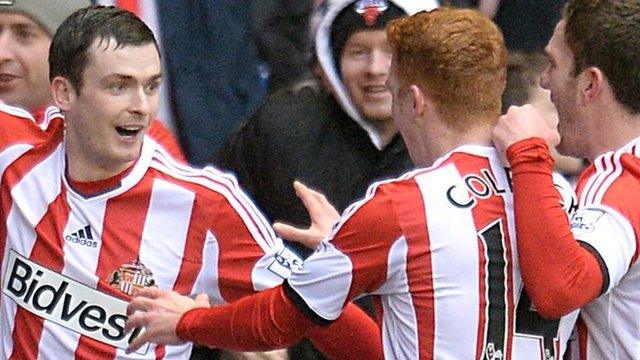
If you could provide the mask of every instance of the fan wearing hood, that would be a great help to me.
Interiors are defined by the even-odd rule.
[[[361,196],[372,182],[398,176],[413,167],[404,143],[393,123],[391,112],[391,95],[385,85],[390,69],[391,51],[386,39],[385,25],[392,19],[437,7],[437,0],[386,0],[327,0],[318,7],[312,17],[310,33],[312,37],[315,79],[278,92],[269,97],[261,108],[236,133],[228,146],[224,146],[214,157],[214,164],[235,173],[239,181],[271,221],[277,220],[305,227],[310,225],[308,213],[294,192],[292,185],[296,179],[324,193],[340,212]],[[310,344],[290,348],[290,357],[297,359],[321,359],[320,353],[312,350]],[[372,312],[371,301],[367,298],[358,301],[359,305]],[[311,252],[296,244],[287,244],[298,248],[303,257]]]
[[[309,224],[308,214],[293,192],[293,180],[299,180],[323,192],[340,212],[361,195],[372,181],[396,176],[413,167],[405,146],[393,123],[391,115],[391,95],[384,85],[389,73],[391,55],[384,29],[389,20],[436,7],[438,1],[392,0],[327,0],[316,10],[312,26],[316,78],[276,93],[239,129],[230,142],[214,155],[213,164],[235,172],[240,182],[254,197],[257,203],[271,220],[279,220],[302,226]]]

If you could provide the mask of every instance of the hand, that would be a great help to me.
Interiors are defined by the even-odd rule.
[[[332,206],[323,194],[309,188],[300,182],[295,181],[293,185],[296,194],[303,203],[309,214],[311,221],[311,226],[307,229],[301,229],[285,224],[277,222],[273,224],[273,229],[279,236],[288,240],[300,243],[313,250],[317,248],[321,243],[329,234],[333,225],[339,220],[340,216],[336,209]]]
[[[125,331],[128,332],[135,328],[144,327],[145,329],[139,336],[133,339],[126,351],[130,353],[136,350],[148,342],[160,343],[170,345],[175,345],[185,343],[176,335],[176,327],[183,314],[194,308],[201,307],[209,307],[209,297],[205,294],[200,294],[195,299],[172,292],[162,290],[156,287],[148,287],[137,292],[127,308],[128,319],[125,326]]]
[[[505,115],[501,116],[496,126],[493,131],[493,143],[503,158],[506,159],[506,151],[509,146],[521,140],[533,137],[538,137],[544,139],[552,150],[560,141],[560,137],[556,129],[547,123],[544,119],[533,106],[527,104],[521,107],[511,106]]]

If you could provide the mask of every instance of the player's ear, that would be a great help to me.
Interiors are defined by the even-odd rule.
[[[75,88],[67,78],[60,76],[56,76],[52,81],[50,85],[50,89],[52,94],[55,105],[63,111],[68,111],[74,106],[72,106],[75,101],[77,97],[77,93]]]
[[[580,99],[583,105],[587,105],[597,98],[602,92],[604,88],[605,79],[604,75],[600,69],[596,67],[589,67],[584,70],[581,73],[578,77],[578,83],[580,94]]]
[[[414,117],[421,117],[425,111],[425,106],[427,102],[426,95],[419,86],[415,85],[411,85],[410,89],[412,100],[412,108]]]

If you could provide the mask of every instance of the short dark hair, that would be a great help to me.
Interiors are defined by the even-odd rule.
[[[539,86],[539,79],[549,62],[543,53],[526,53],[514,51],[509,53],[508,57],[507,76],[505,91],[502,96],[502,112],[505,113],[510,106],[521,106],[528,103],[533,88]]]
[[[62,76],[68,79],[78,92],[81,88],[84,71],[89,61],[88,50],[93,44],[96,39],[105,40],[115,39],[119,48],[130,45],[137,46],[153,43],[158,50],[157,43],[152,31],[134,14],[128,11],[111,6],[91,6],[76,11],[67,18],[58,29],[53,38],[49,53],[50,81],[57,76]]]
[[[611,85],[617,100],[635,114],[640,112],[640,45],[640,0],[572,0],[566,6],[564,16],[566,21],[565,32],[567,42],[572,51],[575,60],[574,69],[574,75],[591,66],[601,69]]]

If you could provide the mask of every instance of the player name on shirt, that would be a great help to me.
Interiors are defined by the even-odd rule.
[[[94,339],[121,349],[126,349],[130,341],[142,331],[137,329],[130,334],[125,334],[124,325],[127,318],[126,313],[127,302],[94,289],[48,269],[26,258],[11,250],[8,257],[7,271],[3,283],[3,293],[23,308],[36,315],[71,330]],[[148,344],[136,352],[140,354],[146,354],[149,348]]]
[[[476,206],[478,198],[485,199],[493,195],[499,195],[505,193],[507,189],[499,187],[498,183],[491,171],[488,169],[481,169],[479,174],[468,174],[463,177],[463,181],[466,189],[471,196],[469,199],[466,193],[462,196],[455,196],[460,191],[464,191],[464,189],[460,190],[458,185],[453,185],[447,189],[447,198],[452,205],[461,208],[466,208]],[[510,181],[508,186],[511,186]]]

